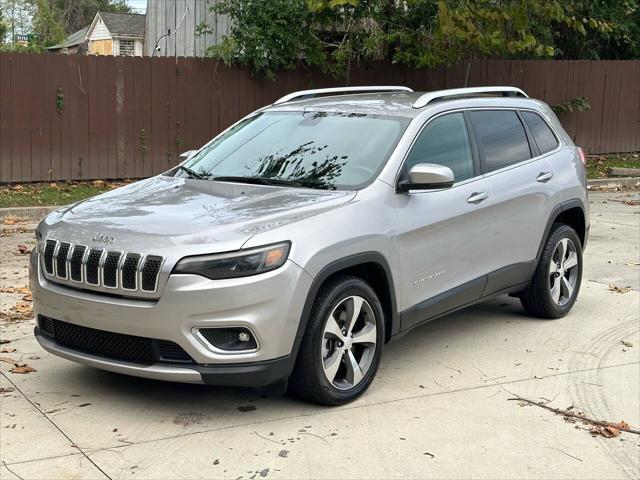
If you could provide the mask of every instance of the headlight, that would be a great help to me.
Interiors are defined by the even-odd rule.
[[[37,225],[35,232],[35,237],[37,244],[37,251],[41,253],[42,253],[44,248],[43,236],[40,228],[40,224]]]
[[[282,243],[256,248],[221,254],[205,255],[186,257],[179,261],[172,273],[177,274],[191,274],[200,275],[212,279],[223,279],[250,276],[274,270],[282,266],[287,259],[290,248],[290,242]]]

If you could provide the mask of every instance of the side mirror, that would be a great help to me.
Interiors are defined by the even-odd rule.
[[[197,150],[188,150],[190,151],[183,152],[183,153],[179,155],[180,160],[182,161],[186,160],[191,157],[191,156],[197,152]]]
[[[423,163],[414,165],[410,170],[408,174],[408,179],[401,180],[398,185],[398,190],[404,192],[416,189],[435,189],[448,188],[452,186],[454,182],[454,173],[450,168],[445,166],[434,164]]]

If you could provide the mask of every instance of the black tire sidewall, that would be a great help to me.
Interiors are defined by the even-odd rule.
[[[583,261],[582,244],[577,234],[574,229],[566,225],[557,225],[553,230],[545,246],[544,253],[538,268],[538,272],[534,281],[539,282],[544,282],[546,294],[545,303],[544,307],[550,311],[553,317],[558,318],[564,316],[571,310],[577,299],[581,285],[583,269]],[[553,255],[558,244],[564,238],[570,239],[575,245],[578,258],[578,274],[576,283],[572,297],[568,303],[562,306],[555,303],[552,298],[548,283],[549,281],[548,274]]]

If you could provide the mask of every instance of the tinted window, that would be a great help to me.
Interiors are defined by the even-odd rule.
[[[502,111],[495,110],[493,111],[474,111],[470,113],[477,135],[478,144],[483,153],[487,171],[493,171],[527,159],[531,158],[531,153],[523,125],[515,112],[506,110]]]
[[[220,176],[247,177],[295,182],[306,187],[325,189],[357,189],[371,182],[383,167],[409,122],[408,118],[352,113],[302,112],[264,112],[247,119],[202,149],[184,164],[184,165],[206,179]],[[176,176],[186,175],[185,171],[178,170]]]
[[[521,112],[522,115],[534,138],[539,150],[540,154],[546,153],[557,148],[558,142],[550,127],[547,124],[538,114],[531,112]]]
[[[406,167],[407,172],[414,165],[420,163],[432,163],[447,166],[453,171],[455,180],[457,182],[474,176],[472,155],[470,143],[463,113],[454,113],[437,118],[429,123],[421,132],[407,158]]]

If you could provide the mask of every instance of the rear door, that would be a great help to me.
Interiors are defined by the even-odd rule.
[[[505,109],[486,110],[482,109],[469,112],[478,146],[482,170],[489,184],[492,200],[490,209],[491,213],[490,252],[488,262],[488,280],[484,294],[490,294],[526,281],[534,266],[534,261],[552,209],[551,199],[558,183],[547,155],[559,145],[553,134],[551,140],[547,137],[544,146],[545,151],[542,155],[522,112]]]
[[[402,316],[402,329],[406,329],[417,323],[479,298],[485,286],[489,245],[490,222],[487,207],[490,203],[488,182],[481,175],[477,153],[469,131],[468,117],[462,112],[452,112],[435,117],[427,122],[411,147],[400,175],[405,175],[413,165],[420,163],[431,163],[445,165],[453,170],[455,182],[452,187],[438,190],[419,190],[396,195],[396,204],[401,230],[395,239],[402,261],[403,304],[406,309]]]

